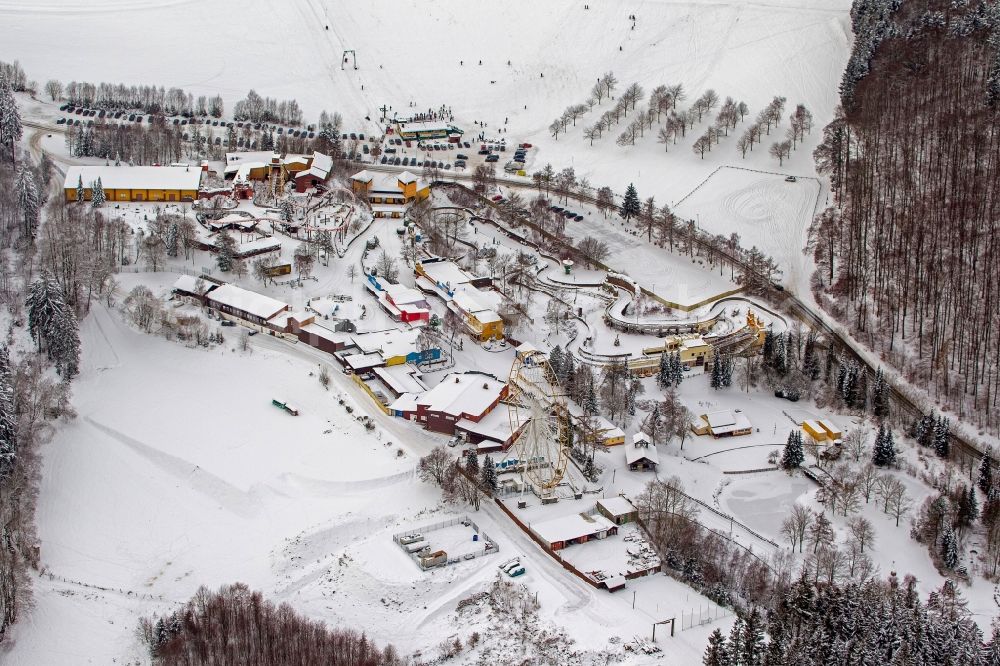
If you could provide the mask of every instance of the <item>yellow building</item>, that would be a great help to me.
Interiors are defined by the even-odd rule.
[[[829,440],[829,433],[824,429],[820,423],[812,420],[804,420],[802,423],[802,427],[805,433],[810,436],[814,440],[818,442]]]
[[[713,354],[713,348],[700,335],[689,334],[672,336],[665,339],[662,345],[643,349],[644,355],[648,356],[659,355],[665,353],[679,353],[681,363],[690,367],[707,365]],[[650,375],[658,369],[659,359],[644,359],[645,362],[641,362],[637,359],[634,367],[629,367],[641,375],[645,371]]]
[[[356,194],[367,199],[376,217],[401,217],[407,204],[413,201],[425,199],[430,195],[430,187],[428,183],[407,171],[395,175],[364,170],[351,176],[352,189]]]
[[[197,199],[203,171],[197,166],[166,166],[162,167],[146,166],[133,167],[125,166],[71,166],[67,170],[64,186],[65,201],[77,201],[77,189],[82,185],[84,200],[92,200],[94,186],[100,181],[107,202],[133,201],[172,202],[193,201]]]

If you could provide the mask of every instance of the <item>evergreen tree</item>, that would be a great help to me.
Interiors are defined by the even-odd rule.
[[[66,302],[62,289],[49,271],[44,271],[41,276],[30,285],[26,306],[28,313],[29,332],[38,346],[39,352],[45,346],[49,358],[54,362],[57,371],[66,382],[70,380],[78,373],[80,346],[77,319],[72,309]]]
[[[23,129],[20,114],[13,93],[12,85],[6,74],[0,73],[0,145],[9,145],[11,161],[15,162],[16,147],[23,135]]]
[[[634,184],[630,183],[627,188],[620,211],[620,216],[629,221],[631,217],[639,215],[641,211],[641,203]]]
[[[560,381],[564,381],[563,352],[559,344],[550,351],[548,356],[549,364],[555,375]]]
[[[480,472],[480,468],[477,449],[474,444],[469,446],[471,447],[467,450],[465,463],[468,474],[472,476],[477,476]]]
[[[216,259],[219,269],[224,272],[230,271],[235,264],[238,246],[235,240],[227,230],[222,230],[217,235],[214,246],[217,254]]]
[[[83,184],[82,177],[81,175],[78,179],[76,190],[76,202],[83,202],[85,198],[85,190]]]
[[[992,626],[992,633],[990,639],[984,644],[981,655],[982,662],[983,666],[1000,666],[1000,621],[994,619]]]
[[[964,487],[960,493],[957,516],[957,521],[960,526],[966,527],[972,524],[978,518],[979,510],[974,488],[973,486]]]
[[[703,657],[703,666],[733,666],[726,643],[726,639],[717,627],[712,633],[709,638],[708,646]]]
[[[670,387],[672,383],[673,376],[671,362],[671,355],[664,351],[660,356],[659,367],[657,377],[657,383],[660,388],[663,389]]]
[[[810,380],[814,381],[818,379],[820,374],[820,367],[816,352],[817,342],[815,333],[810,333],[807,337],[803,354],[802,368],[803,372]]]
[[[942,562],[945,567],[951,570],[955,569],[958,563],[958,552],[957,541],[950,521],[946,520],[940,543],[940,549]]]
[[[789,367],[788,358],[788,347],[786,338],[782,335],[776,335],[774,342],[774,348],[771,366],[778,375],[782,376],[786,375]]]
[[[759,609],[755,605],[748,614],[746,613],[743,625],[741,650],[737,655],[737,662],[742,666],[757,666],[761,664],[765,649],[764,640],[764,619]]]
[[[889,413],[889,388],[884,376],[883,370],[880,366],[876,372],[872,389],[872,398],[871,403],[873,415],[878,419],[881,420],[887,417]]]
[[[627,414],[630,416],[634,416],[636,412],[636,397],[642,389],[642,385],[637,379],[633,379],[627,386],[625,395],[626,403],[625,409]]]
[[[673,384],[678,387],[680,386],[683,380],[684,376],[683,370],[684,366],[680,358],[680,352],[674,352],[671,357],[671,369],[673,377]]]
[[[880,426],[874,442],[872,463],[877,466],[890,466],[894,464],[896,459],[896,453],[894,443],[894,439],[892,431],[884,422]]]
[[[762,350],[762,356],[764,365],[768,367],[773,367],[775,350],[775,336],[772,330],[768,329],[765,334]]]
[[[804,461],[803,442],[801,430],[793,430],[789,434],[783,453],[781,463],[782,468],[788,470],[798,468]]]
[[[92,184],[92,206],[96,208],[101,206],[105,203],[106,199],[101,178],[98,177],[97,181]]]
[[[167,255],[171,257],[178,257],[180,250],[180,242],[179,244],[180,232],[179,223],[175,220],[173,220],[167,230],[165,241],[165,247]]]
[[[4,344],[0,349],[0,482],[9,475],[15,464],[17,451],[17,415],[15,409],[13,380],[8,349]]]
[[[992,447],[987,447],[982,454],[978,472],[978,486],[984,493],[988,494],[993,485],[992,476],[992,461],[991,457],[992,451]]]
[[[867,372],[855,362],[855,369],[857,380],[856,389],[852,406],[857,409],[863,411],[867,409],[868,397],[868,381]]]
[[[929,447],[933,445],[934,441],[934,430],[937,420],[932,410],[931,415],[925,415],[920,418],[915,427],[914,438],[918,444],[924,447]]]
[[[39,217],[40,202],[37,187],[31,170],[22,166],[18,171],[15,186],[17,197],[18,205],[22,213],[23,229],[25,236],[33,238]]]
[[[718,389],[722,386],[721,371],[721,367],[718,355],[714,355],[711,369],[710,386],[714,389]]]
[[[734,366],[732,355],[726,355],[723,361],[721,375],[721,381],[722,387],[727,388],[732,385],[732,381]]]
[[[824,367],[824,381],[828,383],[831,381],[833,367],[836,361],[833,344],[828,344]]]
[[[593,384],[591,384],[588,389],[583,406],[585,412],[589,415],[595,415],[598,411],[598,403],[596,393]]]
[[[934,426],[933,436],[934,448],[938,456],[946,459],[950,453],[950,443],[949,439],[950,433],[950,420],[942,416],[937,419]]]
[[[489,493],[494,494],[498,491],[499,487],[495,464],[491,456],[487,455],[485,458],[480,471],[481,484]]]

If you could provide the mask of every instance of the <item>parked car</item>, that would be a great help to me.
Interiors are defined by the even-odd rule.
[[[469,158],[464,154],[460,153],[456,155],[456,159],[459,160],[466,160]]]
[[[584,219],[582,215],[575,215],[577,216],[573,219],[578,222],[583,220]]]
[[[503,201],[504,197],[503,196],[498,194],[493,197],[492,198],[493,201],[498,202]]]
[[[64,118],[59,118],[56,122],[56,124],[64,124],[66,123],[66,119]]]
[[[467,164],[465,160],[456,160],[454,164],[456,168],[464,168],[468,165]]]
[[[223,320],[220,322],[222,326],[227,327],[235,327],[236,323],[232,321],[228,320]]]
[[[787,182],[797,182],[797,178],[794,176],[790,175],[785,178],[786,183]]]
[[[490,154],[486,157],[485,161],[490,163],[494,162],[498,162],[499,158],[499,155],[494,154]]]

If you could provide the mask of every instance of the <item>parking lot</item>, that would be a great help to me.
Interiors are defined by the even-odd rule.
[[[407,140],[391,135],[387,135],[381,147],[380,154],[375,163],[385,165],[420,168],[435,168],[447,171],[471,172],[480,164],[496,164],[509,173],[527,175],[527,158],[532,144],[521,144],[509,150],[505,139],[477,141],[466,140],[451,142],[445,139],[430,139],[421,141]]]

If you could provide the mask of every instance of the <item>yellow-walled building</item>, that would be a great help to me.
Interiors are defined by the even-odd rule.
[[[99,179],[107,202],[135,201],[172,202],[193,201],[197,199],[203,171],[196,166],[137,166],[71,166],[67,170],[64,188],[66,201],[77,201],[77,189],[82,183],[84,200],[92,200],[94,186]]]
[[[430,184],[407,171],[395,175],[364,170],[351,176],[352,189],[355,193],[367,199],[376,217],[401,217],[404,206],[412,201],[426,199],[430,194]]]

